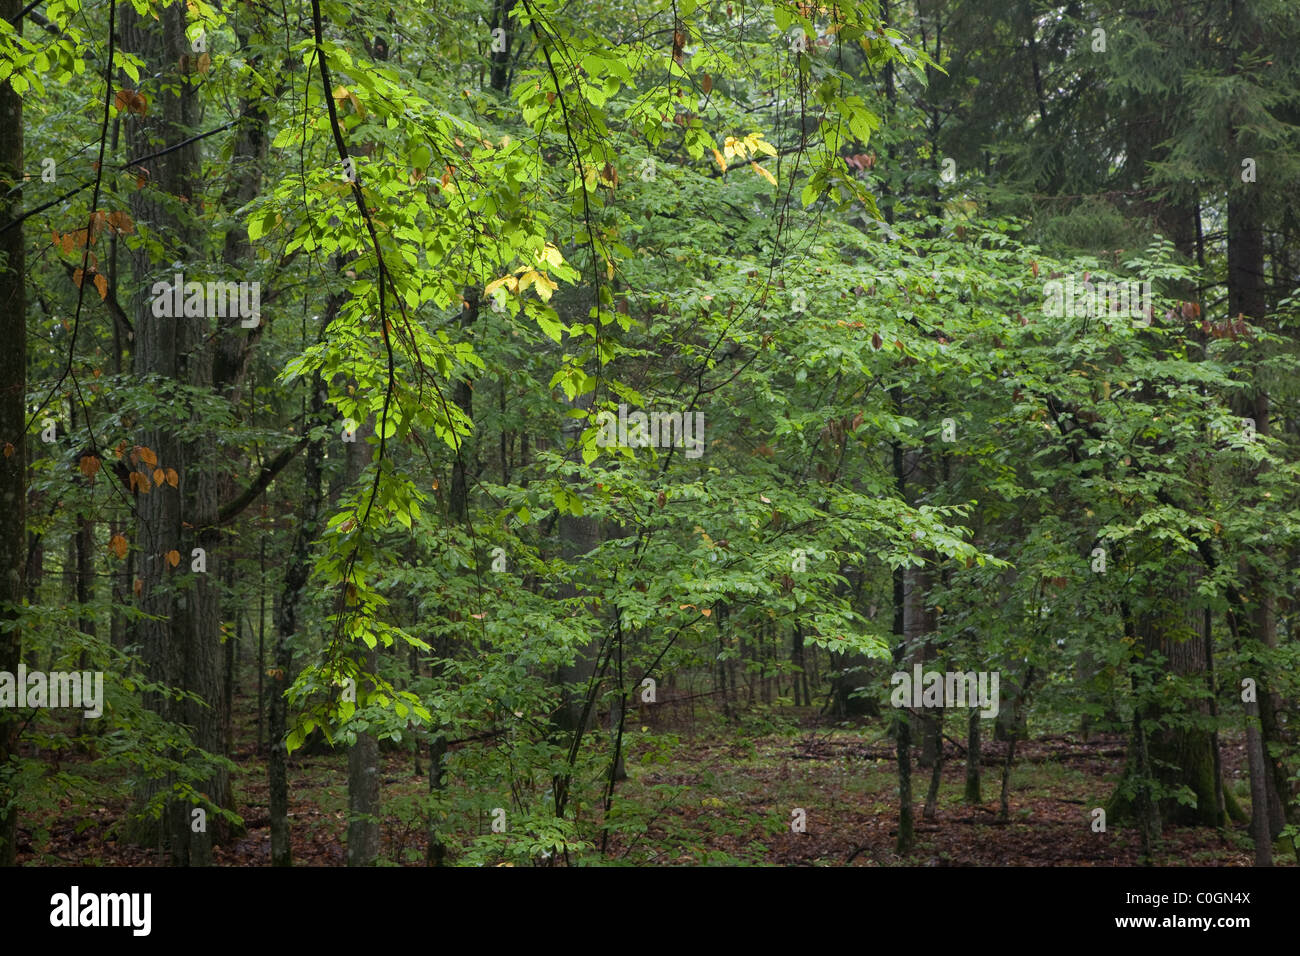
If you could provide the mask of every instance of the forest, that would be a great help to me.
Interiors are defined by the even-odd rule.
[[[0,0],[0,865],[11,867],[1296,867],[1300,861],[1300,9],[1292,0],[452,0],[362,4],[325,0]]]

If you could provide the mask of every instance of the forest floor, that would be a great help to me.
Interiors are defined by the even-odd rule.
[[[1104,833],[1092,830],[1093,808],[1105,806],[1124,765],[1124,739],[1116,735],[1039,735],[1019,744],[1010,781],[1009,819],[999,821],[999,795],[1006,744],[987,740],[983,747],[981,804],[964,803],[965,756],[959,744],[946,742],[935,819],[921,817],[932,772],[913,765],[916,848],[907,856],[896,855],[897,783],[894,749],[880,718],[855,725],[831,724],[806,711],[766,707],[731,723],[714,713],[651,728],[630,720],[625,734],[628,779],[617,784],[613,830],[601,858],[598,808],[578,807],[592,848],[581,860],[618,865],[1091,866],[1138,865],[1139,841],[1135,829],[1110,823]],[[91,809],[65,798],[35,827],[20,821],[19,863],[148,866],[160,863],[157,853],[117,841],[126,804]],[[347,757],[341,751],[290,759],[290,817],[295,865],[338,866],[346,863]],[[399,751],[383,752],[382,862],[389,865],[422,865],[425,839],[419,802],[427,790],[427,761]],[[265,866],[270,858],[269,809],[264,757],[251,746],[236,755],[235,790],[247,831],[216,850],[219,866]],[[1249,866],[1253,860],[1244,824],[1224,830],[1166,826],[1153,861],[1164,866]],[[456,833],[489,833],[491,805],[461,795],[450,820]],[[1226,781],[1244,807],[1248,807],[1244,746],[1230,737],[1222,742]],[[1289,845],[1274,847],[1278,865],[1297,865]],[[452,845],[450,860],[461,858],[467,846]],[[802,809],[805,832],[791,830]]]

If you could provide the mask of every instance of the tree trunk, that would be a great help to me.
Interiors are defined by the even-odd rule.
[[[943,710],[939,709],[934,717],[936,744],[933,756],[931,779],[923,811],[923,819],[931,822],[937,818],[937,804],[940,786],[942,781],[943,755],[942,742]]]
[[[373,866],[378,860],[380,848],[379,814],[380,810],[379,751],[377,736],[368,731],[356,733],[356,741],[348,750],[348,797],[349,801],[347,851],[348,866]],[[356,443],[347,443],[345,471],[342,488],[349,488],[360,479],[372,454],[367,438],[374,433],[374,415],[355,430]],[[374,674],[378,666],[377,651],[368,647],[361,654],[359,665],[363,673]],[[364,705],[363,690],[359,681],[356,689],[358,710]]]
[[[26,324],[24,229],[19,225],[0,232],[0,340],[5,346],[0,351],[0,457],[0,670],[16,673],[21,655],[22,628],[11,624],[19,618],[26,592],[27,545],[26,522]],[[0,84],[0,225],[9,225],[21,209],[24,155],[22,99],[7,82]],[[13,790],[14,759],[21,722],[18,710],[0,707],[0,866],[14,866],[16,857],[17,794]],[[21,34],[21,0],[0,0],[0,16]]]
[[[981,778],[981,718],[977,708],[971,708],[968,720],[968,743],[966,759],[966,775],[964,797],[964,802],[969,805],[982,805]]]
[[[380,803],[378,739],[372,732],[357,733],[356,743],[349,748],[348,781],[349,812],[348,816],[347,857],[348,866],[374,866],[378,859],[380,850],[380,830],[378,818]],[[367,649],[362,666],[368,674],[377,670],[377,654],[375,649]],[[362,698],[358,687],[358,704]]]
[[[1253,187],[1247,189],[1235,188],[1228,195],[1228,291],[1230,316],[1242,315],[1256,323],[1262,322],[1268,309],[1264,279],[1264,239],[1259,194]],[[1257,762],[1269,779],[1260,788],[1266,799],[1257,805],[1252,801],[1252,815],[1267,814],[1269,835],[1275,837],[1284,827],[1290,784],[1285,768],[1269,754],[1269,745],[1279,737],[1277,711],[1280,701],[1273,692],[1270,676],[1261,669],[1254,677],[1258,685],[1259,751]],[[1252,637],[1271,650],[1277,646],[1276,625],[1268,575],[1260,566],[1271,557],[1269,548],[1261,547],[1257,562],[1241,562],[1244,573],[1244,590],[1251,601],[1250,624]],[[1240,396],[1237,400],[1237,414],[1254,419],[1256,435],[1268,436],[1270,432],[1270,403],[1268,394],[1257,387],[1252,396]],[[1230,136],[1233,145],[1242,146],[1239,130],[1233,127]],[[1258,479],[1258,469],[1251,476],[1252,483]]]
[[[1125,767],[1120,782],[1106,807],[1107,817],[1114,821],[1135,817],[1139,829],[1142,865],[1150,865],[1154,845],[1162,830],[1158,804],[1153,795],[1154,776],[1152,772],[1146,723],[1150,716],[1136,673],[1131,671],[1130,678],[1133,694],[1133,708],[1132,727]],[[1139,640],[1146,644],[1146,639],[1126,600],[1121,599],[1120,604],[1126,637],[1136,645]],[[1129,796],[1122,793],[1127,788],[1133,789],[1133,795]]]
[[[895,709],[895,728],[899,790],[899,820],[896,847],[896,854],[905,855],[911,851],[915,843],[911,773],[911,724],[907,706]],[[896,639],[894,650],[894,663],[896,670],[905,670],[909,664],[911,656],[908,638],[914,625],[906,610],[916,602],[909,600],[908,576],[903,568],[895,568],[893,572],[893,632]],[[906,500],[906,473],[903,448],[897,443],[893,444],[893,470],[899,496]],[[899,397],[895,394],[894,399],[897,407]]]
[[[559,668],[557,678],[562,690],[562,700],[557,723],[561,731],[583,734],[589,727],[583,726],[582,716],[585,704],[585,686],[594,678],[599,650],[599,639],[594,633],[580,648],[574,661]],[[560,547],[562,556],[571,569],[572,578],[577,578],[582,557],[596,548],[599,541],[599,531],[596,519],[586,515],[563,514],[558,518]],[[581,456],[577,441],[585,427],[584,420],[566,417],[562,426],[562,440],[570,461],[581,462]],[[582,589],[571,580],[562,590],[561,598],[575,598]],[[591,397],[589,393],[568,406],[574,408],[590,409]]]
[[[218,590],[208,584],[208,573],[191,570],[192,549],[203,548],[210,558],[217,545],[218,492],[216,470],[203,467],[205,451],[219,442],[179,437],[187,423],[174,411],[176,419],[146,422],[140,443],[154,452],[160,467],[176,469],[181,480],[177,491],[161,486],[138,496],[136,547],[139,553],[142,610],[151,617],[138,624],[144,660],[151,679],[194,694],[198,700],[175,701],[168,695],[150,695],[149,704],[167,721],[191,727],[194,744],[208,754],[221,754],[222,696]],[[178,144],[191,136],[198,123],[197,90],[187,74],[192,70],[185,8],[174,6],[158,11],[157,20],[141,17],[128,5],[121,10],[123,47],[145,60],[143,89],[150,106],[148,115],[124,120],[131,155],[155,153],[161,143]],[[136,375],[162,377],[190,387],[208,388],[213,384],[209,321],[201,317],[160,317],[153,314],[151,297],[143,293],[156,278],[171,282],[172,265],[156,272],[144,245],[134,253],[134,273],[142,288],[136,298]],[[198,194],[199,146],[192,142],[149,161],[150,187],[131,193],[134,221],[148,224],[165,242],[165,262],[195,262],[199,237],[193,216],[183,214]],[[132,829],[137,841],[167,843],[173,865],[209,865],[212,861],[213,827],[191,828],[190,802],[167,797],[161,833],[144,820]],[[218,769],[193,786],[218,807],[229,804],[228,772]],[[175,779],[149,785],[170,792]],[[175,568],[167,559],[173,551],[183,559]]]
[[[1174,725],[1154,731],[1148,741],[1149,757],[1157,779],[1168,787],[1189,786],[1196,798],[1196,806],[1189,806],[1170,798],[1161,799],[1159,808],[1161,821],[1178,825],[1219,826],[1218,803],[1214,774],[1214,755],[1211,734],[1206,730]],[[1203,683],[1207,668],[1203,629],[1205,616],[1197,610],[1151,621],[1142,629],[1148,651],[1157,651],[1168,659],[1167,672],[1178,677],[1192,677]],[[1208,705],[1199,704],[1196,711],[1208,716]],[[1195,637],[1174,637],[1186,633],[1190,628]],[[1156,719],[1161,716],[1158,712],[1147,715]]]
[[[431,794],[439,793],[445,787],[444,762],[447,751],[447,740],[442,734],[433,734],[430,740],[429,747],[430,764],[429,769],[429,789]],[[436,820],[431,813],[427,826],[427,838],[426,861],[429,866],[442,866],[446,859],[446,848],[440,837]]]
[[[287,755],[285,741],[287,726],[287,702],[285,694],[291,682],[292,666],[292,639],[298,630],[298,614],[310,574],[311,549],[319,529],[324,453],[323,440],[309,443],[306,456],[302,505],[299,524],[287,562],[281,595],[277,610],[273,676],[270,684],[268,781],[270,794],[272,866],[290,866],[292,862],[291,838],[288,815]],[[309,417],[303,428],[306,434],[324,421],[325,385],[318,373],[312,380]]]

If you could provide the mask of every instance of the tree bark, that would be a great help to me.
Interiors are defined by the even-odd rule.
[[[968,720],[968,740],[966,760],[966,772],[964,802],[969,805],[982,805],[981,778],[981,718],[977,708],[971,708]]]
[[[373,866],[378,860],[380,849],[380,830],[379,821],[380,803],[378,738],[369,731],[358,732],[348,754],[348,797],[349,801],[347,851],[348,866]],[[355,430],[356,442],[347,444],[345,472],[342,488],[351,487],[359,480],[372,453],[367,438],[374,433],[374,415]],[[364,674],[374,674],[379,666],[376,649],[368,648],[360,652],[359,666]],[[358,681],[357,692],[357,707],[363,707],[363,691]]]
[[[145,665],[152,680],[193,693],[199,700],[176,701],[166,695],[151,695],[147,703],[167,721],[191,727],[194,745],[210,754],[221,754],[222,705],[218,594],[205,573],[190,571],[192,549],[203,547],[210,557],[217,546],[218,495],[215,470],[203,467],[204,451],[212,443],[181,438],[181,421],[146,422],[140,442],[156,454],[159,466],[175,468],[180,478],[179,490],[160,486],[138,496],[136,546],[139,553],[142,609],[151,617],[138,625]],[[130,154],[143,156],[191,137],[198,121],[197,87],[191,84],[185,8],[176,5],[157,12],[157,20],[142,18],[128,5],[121,9],[123,47],[145,61],[143,91],[149,103],[148,114],[124,120]],[[158,317],[153,314],[151,298],[143,293],[158,277],[170,282],[174,267],[156,271],[144,245],[134,253],[134,275],[142,287],[135,298],[136,374],[171,380],[185,386],[205,388],[213,384],[208,321],[200,317]],[[149,188],[132,192],[131,205],[135,222],[148,225],[167,245],[165,261],[187,263],[198,259],[198,232],[190,204],[198,191],[199,152],[197,143],[190,143],[149,161]],[[174,865],[208,865],[212,862],[213,826],[191,830],[191,801],[167,796],[161,831],[144,820],[131,829],[138,842],[167,844]],[[229,804],[228,772],[219,768],[193,786],[218,807]],[[173,569],[166,556],[175,550],[184,561]],[[162,780],[161,789],[171,791],[176,779]]]
[[[1148,740],[1148,754],[1157,779],[1167,787],[1189,786],[1196,798],[1196,806],[1189,806],[1168,797],[1160,801],[1160,817],[1163,822],[1179,825],[1219,826],[1218,803],[1214,775],[1214,756],[1211,734],[1206,730],[1178,725],[1165,727],[1153,732]],[[1177,677],[1199,678],[1202,683],[1207,670],[1203,629],[1205,616],[1197,609],[1150,620],[1143,629],[1143,637],[1149,651],[1157,651],[1168,659],[1167,671]],[[1209,716],[1208,704],[1198,704],[1195,708],[1198,713]],[[1157,711],[1148,716],[1159,719],[1162,715]]]
[[[899,819],[895,853],[903,856],[911,851],[915,842],[911,771],[911,724],[907,706],[895,709],[895,727],[899,800]],[[908,578],[904,568],[895,568],[893,572],[893,632],[896,639],[894,650],[894,664],[897,671],[906,669],[910,661],[908,605],[915,603],[909,601]],[[895,481],[900,497],[906,500],[906,479],[905,456],[901,445],[893,443],[893,468]],[[895,393],[895,406],[899,398]]]
[[[298,630],[298,614],[310,575],[311,548],[319,529],[324,455],[323,440],[310,442],[306,453],[303,503],[298,527],[286,566],[281,596],[277,610],[276,635],[268,717],[270,748],[268,768],[273,866],[292,866],[291,837],[288,816],[287,754],[285,742],[287,727],[287,702],[285,694],[291,682],[293,649],[292,640]],[[325,385],[318,373],[312,378],[309,416],[303,427],[306,434],[324,421]]]
[[[13,624],[19,619],[26,594],[27,545],[26,522],[26,363],[27,359],[24,230],[21,225],[0,232],[0,339],[5,345],[0,351],[0,567],[0,670],[16,673],[21,655],[22,627]],[[9,224],[21,210],[24,154],[22,99],[7,82],[0,84],[0,224]],[[0,866],[13,866],[16,859],[17,796],[13,788],[20,719],[17,710],[0,707]],[[0,0],[0,16],[20,34],[22,0]]]

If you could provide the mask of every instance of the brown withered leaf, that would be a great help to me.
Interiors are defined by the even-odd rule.
[[[166,560],[170,566],[174,568],[179,564],[180,558],[179,552],[174,549],[167,552],[165,556]]]
[[[114,534],[110,539],[109,544],[109,548],[119,560],[124,559],[128,549],[128,544],[126,538],[120,534]]]
[[[119,89],[115,94],[115,105],[119,113],[124,111],[130,113],[137,113],[141,116],[147,115],[147,100],[142,94],[136,91],[127,89]]]
[[[80,457],[79,468],[84,477],[92,480],[100,468],[101,463],[98,457],[92,455]]]
[[[167,468],[165,473],[166,483],[174,488],[178,487],[178,474],[174,468]]]
[[[150,466],[157,466],[157,461],[156,454],[146,446],[136,446],[135,450],[141,461]]]
[[[166,480],[166,475],[162,468],[155,468],[152,474],[153,483],[160,486],[164,484]]]
[[[110,227],[119,234],[123,235],[132,233],[134,230],[134,223],[130,216],[124,211],[119,210],[111,212],[107,215],[107,222]]]

